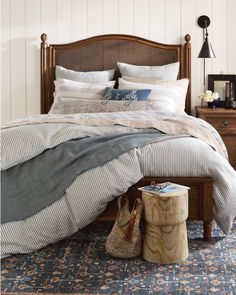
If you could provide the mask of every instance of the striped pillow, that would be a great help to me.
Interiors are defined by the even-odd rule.
[[[58,79],[54,81],[55,87],[54,97],[55,101],[64,101],[71,98],[81,99],[96,100],[103,99],[103,94],[106,87],[114,87],[115,83],[115,81],[110,81],[102,83],[91,83],[77,82],[65,79]]]
[[[189,80],[185,78],[180,80],[172,81],[161,80],[157,80],[146,78],[123,77],[119,79],[119,88],[122,89],[126,88],[131,89],[137,89],[148,88],[152,90],[147,100],[154,100],[159,103],[161,107],[167,111],[173,112],[173,108],[178,113],[184,113],[186,96],[189,82]]]

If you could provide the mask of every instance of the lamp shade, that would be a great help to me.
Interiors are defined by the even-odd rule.
[[[208,38],[206,37],[203,44],[198,56],[200,58],[214,58],[216,57],[212,47],[209,41],[208,42]]]

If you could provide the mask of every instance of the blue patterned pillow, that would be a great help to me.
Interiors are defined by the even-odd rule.
[[[106,87],[103,96],[103,98],[107,100],[116,100],[135,101],[146,101],[151,91],[150,89],[115,89],[111,87]]]

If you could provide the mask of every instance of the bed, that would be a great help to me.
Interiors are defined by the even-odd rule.
[[[203,220],[203,236],[205,240],[210,240],[213,217],[227,235],[230,230],[232,222],[236,214],[236,174],[224,155],[225,147],[215,129],[202,120],[191,117],[191,91],[191,83],[188,84],[185,105],[185,113],[181,115],[186,125],[180,124],[179,116],[172,114],[170,120],[163,111],[157,121],[155,110],[148,112],[147,118],[145,109],[134,112],[105,112],[91,114],[67,115],[63,116],[58,112],[47,114],[52,111],[55,95],[55,67],[59,66],[71,70],[85,72],[115,69],[114,77],[116,88],[121,74],[116,62],[131,64],[139,66],[158,66],[179,63],[178,80],[186,78],[191,81],[191,52],[190,35],[185,35],[185,44],[172,45],[162,44],[134,36],[115,34],[97,36],[67,44],[47,44],[47,34],[41,34],[41,113],[45,114],[14,121],[3,126],[3,131],[8,134],[8,145],[14,137],[15,144],[11,153],[5,148],[7,155],[3,167],[5,171],[23,162],[29,163],[31,159],[47,150],[51,150],[56,146],[67,140],[72,140],[79,135],[84,138],[85,129],[89,134],[106,136],[112,132],[119,134],[123,129],[132,134],[134,129],[144,128],[137,123],[145,118],[145,128],[160,129],[164,134],[168,128],[184,130],[196,122],[197,126],[191,137],[178,137],[163,142],[147,144],[124,153],[119,156],[120,162],[115,164],[117,157],[112,161],[105,163],[104,167],[93,167],[79,176],[67,190],[63,198],[57,199],[47,206],[38,207],[38,212],[26,213],[24,217],[15,218],[17,213],[9,213],[13,219],[6,218],[3,225],[3,257],[15,253],[25,253],[35,250],[72,234],[96,219],[106,221],[114,220],[117,210],[117,205],[116,197],[125,192],[132,203],[140,194],[137,188],[148,184],[152,181],[159,182],[172,182],[182,184],[190,187],[189,196],[189,220]],[[208,134],[203,136],[204,140],[212,143],[216,149],[222,150],[221,156],[217,153],[200,138],[194,137],[199,129],[208,129]],[[103,186],[103,197],[99,199],[100,207],[92,206],[97,191]],[[52,135],[44,146],[39,140],[45,135],[45,128],[49,128]],[[152,167],[153,158],[158,149],[157,159],[161,162],[165,158],[164,162],[157,168]],[[37,146],[33,147],[33,139],[37,127],[39,132]],[[183,152],[175,151],[174,146],[182,142]],[[24,152],[32,148],[36,149],[30,156]],[[69,202],[66,193],[73,195],[73,202]],[[119,167],[119,175],[114,173],[114,167]],[[27,211],[32,211],[30,206],[25,200]],[[77,125],[82,125],[81,130],[75,130]],[[38,174],[43,176],[44,172],[39,170]],[[12,212],[10,201],[8,212]],[[139,169],[140,161],[144,167]],[[23,206],[16,200],[18,207]],[[22,136],[26,136],[26,141],[22,140]],[[46,159],[51,160],[52,154]],[[192,172],[193,166],[197,168]],[[95,127],[100,130],[95,132]],[[213,141],[212,134],[216,137]],[[33,192],[40,189],[34,188]],[[60,134],[64,130],[65,135]],[[202,150],[206,150],[206,156]]]

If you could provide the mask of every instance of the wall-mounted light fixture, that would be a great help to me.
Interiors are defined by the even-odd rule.
[[[205,85],[205,58],[214,58],[216,57],[212,47],[208,39],[208,33],[207,28],[210,24],[210,20],[208,16],[204,15],[203,15],[198,18],[198,24],[202,29],[203,27],[203,36],[204,42],[199,53],[198,58],[203,58],[204,60],[204,87]]]

